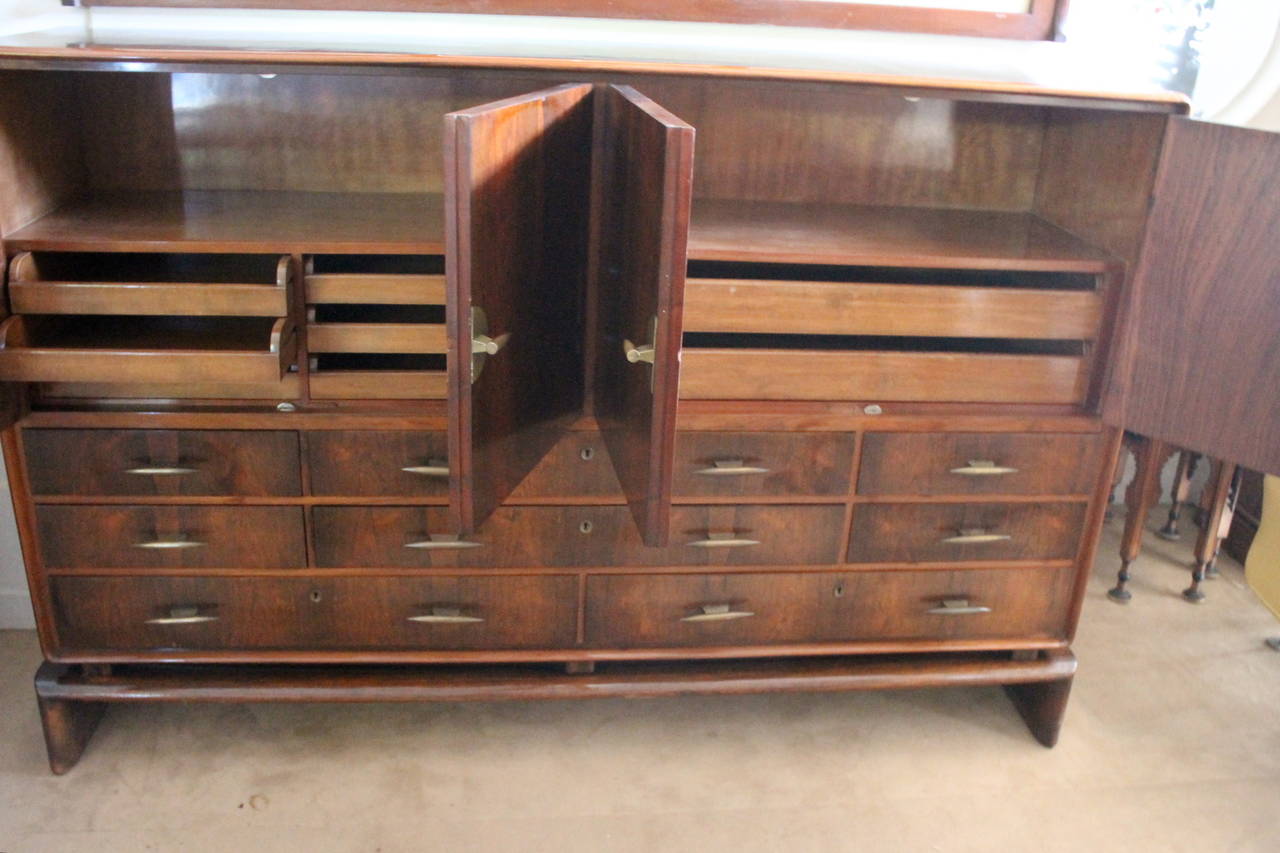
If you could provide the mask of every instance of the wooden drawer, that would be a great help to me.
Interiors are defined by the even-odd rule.
[[[1064,635],[1071,597],[1073,573],[1069,570],[1021,569],[1016,570],[672,575],[601,575],[588,578],[585,621],[587,645],[605,648],[684,646],[719,647],[769,644],[885,641],[1057,639]]]
[[[312,494],[320,496],[448,496],[447,439],[444,433],[421,431],[314,431],[306,434],[307,456],[310,469]]]
[[[31,429],[22,431],[29,480],[34,495],[191,496],[293,496],[301,494],[298,435],[290,431],[131,430]]]
[[[538,498],[594,497],[613,497],[622,495],[621,486],[614,471],[613,465],[601,434],[593,431],[576,431],[568,433],[551,448],[508,497],[509,502]]]
[[[629,509],[623,506],[557,506],[503,507],[496,511],[477,534],[463,542],[448,539],[448,511],[442,507],[317,507],[313,511],[317,566],[328,568],[367,567],[532,567],[536,566],[820,564],[838,562],[843,506],[680,506],[672,509],[672,543],[666,548],[646,548],[641,542]]]
[[[62,651],[235,650],[431,650],[570,648],[576,640],[577,578],[566,576],[449,577],[421,578],[334,578],[56,577],[50,580]]]
[[[423,354],[444,354],[447,343],[444,324],[423,324],[384,322],[379,323],[311,323],[308,327],[308,350],[313,353]]]
[[[705,432],[685,431],[677,436],[675,455],[673,493],[682,497],[725,496],[841,496],[847,493],[853,452],[853,435],[843,433],[731,432]]]
[[[880,503],[855,506],[848,562],[950,562],[1004,560],[1063,560],[1075,558],[1087,508],[1085,503],[987,503],[947,504],[916,503]]]
[[[115,383],[261,383],[278,382],[296,357],[296,338],[291,322],[284,318],[177,317],[121,318],[101,316],[14,315],[0,324],[0,380],[35,382]]]
[[[127,506],[42,505],[35,509],[43,564],[50,569],[141,568],[299,568],[307,566],[302,509],[298,507],[224,506]]]
[[[1101,435],[1095,434],[927,433],[867,433],[863,438],[863,448],[857,492],[870,495],[1073,495],[1090,493],[1096,484]]]

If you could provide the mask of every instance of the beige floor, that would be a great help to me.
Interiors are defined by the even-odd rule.
[[[1150,537],[1127,608],[1104,600],[1114,567],[1115,534],[1107,531],[1076,647],[1081,665],[1061,742],[1052,752],[1035,745],[997,688],[894,693],[450,706],[140,707],[117,709],[105,720],[80,766],[62,779],[48,775],[28,681],[39,656],[31,633],[0,634],[0,852],[36,851],[416,851],[435,850],[1280,851],[1280,655],[1262,645],[1280,626],[1245,589],[1239,567],[1229,563],[1200,608],[1181,602],[1186,549]]]

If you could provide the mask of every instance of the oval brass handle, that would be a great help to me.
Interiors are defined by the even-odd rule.
[[[482,543],[462,539],[458,536],[453,534],[428,534],[426,539],[411,541],[404,544],[405,548],[424,550],[460,550],[481,547]]]
[[[1018,473],[1018,468],[998,465],[992,460],[969,460],[967,465],[950,469],[950,473],[967,476],[991,476]]]
[[[1012,540],[1012,535],[994,533],[982,528],[970,528],[959,530],[957,535],[946,537],[940,540],[942,543],[953,544],[976,544],[991,543]]]
[[[712,476],[725,476],[763,474],[771,472],[768,468],[745,465],[744,460],[740,459],[719,459],[713,460],[712,467],[698,469],[694,473],[699,475]]]
[[[185,534],[181,534],[171,538],[159,538],[133,543],[133,547],[154,550],[181,550],[198,548],[206,546],[205,542],[188,538]]]
[[[204,623],[217,621],[219,617],[208,614],[200,614],[198,606],[188,605],[178,605],[170,607],[168,615],[146,620],[145,624],[160,625],[176,625]]]
[[[682,617],[680,621],[685,622],[703,622],[735,620],[754,616],[755,612],[742,610],[735,610],[731,604],[725,603],[701,605],[699,612]]]
[[[431,458],[427,460],[425,465],[415,466],[406,466],[401,468],[400,471],[418,475],[434,477],[448,477],[450,472],[445,459]]]
[[[469,624],[482,623],[486,620],[482,617],[463,614],[460,608],[435,606],[428,612],[407,617],[407,621],[421,623],[446,624]]]
[[[730,532],[716,532],[709,533],[707,539],[696,540],[686,543],[689,547],[710,548],[727,548],[752,546],[762,544],[757,540],[739,537]]]
[[[198,469],[187,467],[171,466],[173,467],[138,467],[125,469],[124,473],[142,476],[177,476],[197,473]]]
[[[947,599],[926,611],[928,614],[939,615],[972,615],[992,612],[992,608],[980,605],[971,605],[968,599]]]

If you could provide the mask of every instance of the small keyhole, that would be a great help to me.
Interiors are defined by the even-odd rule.
[[[585,461],[591,461],[594,455],[594,449],[589,446],[583,448],[580,452],[580,458]]]
[[[321,602],[322,598],[321,592],[317,590],[312,590],[309,594],[309,598],[312,603],[317,603]]]
[[[584,534],[588,534],[592,532],[593,526],[592,522],[589,520],[585,520],[580,523],[579,528],[580,532]]]
[[[837,583],[833,590],[833,595],[837,598],[842,597],[845,591],[844,583]]]

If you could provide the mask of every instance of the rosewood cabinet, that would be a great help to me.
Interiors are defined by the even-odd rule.
[[[0,328],[0,376],[9,399],[3,445],[46,662],[36,678],[53,770],[74,765],[106,703],[142,701],[448,700],[1003,684],[1041,743],[1055,743],[1075,663],[1070,651],[1123,426],[1262,470],[1280,471],[1280,396],[1274,337],[1280,316],[1274,273],[1280,143],[1267,134],[1189,122],[1179,100],[959,82],[704,67],[416,56],[0,47],[0,213],[9,311]]]

